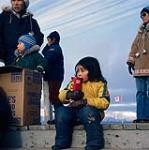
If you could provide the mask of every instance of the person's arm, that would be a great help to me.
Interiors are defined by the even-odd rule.
[[[139,41],[141,37],[141,33],[138,33],[135,39],[132,44],[131,49],[131,50],[128,57],[127,64],[131,63],[132,64],[134,65],[135,64],[135,60],[137,56],[137,53],[139,56],[138,50],[139,52],[138,45],[140,41]]]
[[[36,70],[41,71],[39,72],[43,72],[46,68],[46,62],[44,58],[40,53],[36,53],[36,56],[33,58],[35,58],[36,66]]]
[[[46,46],[43,50],[42,54],[43,54],[48,63],[48,64],[52,64],[52,63],[57,61],[59,56],[61,52],[61,51],[60,47],[54,46]]]
[[[70,82],[65,89],[61,90],[59,94],[59,100],[63,103],[64,103],[68,100],[66,100],[68,90],[69,92],[71,88],[71,82]]]
[[[107,86],[107,84],[106,83],[102,83],[98,88],[97,92],[98,91],[97,97],[92,97],[87,99],[87,105],[89,105],[95,107],[99,109],[105,110],[109,107],[110,101],[110,97],[109,92]]]
[[[43,43],[44,38],[44,34],[40,31],[40,28],[36,20],[34,18],[32,21],[32,28],[34,35],[35,38],[38,45],[41,46]]]
[[[132,75],[133,75],[135,62],[136,58],[139,57],[140,53],[139,55],[139,50],[138,45],[140,41],[140,38],[142,38],[141,35],[141,33],[138,33],[134,41],[133,42],[132,47],[131,45],[131,50],[129,54],[127,62],[128,68],[128,72]]]
[[[3,15],[1,12],[0,17],[0,61],[4,61],[6,58],[5,59],[6,55],[6,51],[4,47],[3,40]]]
[[[49,50],[49,45],[47,43],[46,46],[43,48],[42,53],[45,57],[47,53],[48,48]]]

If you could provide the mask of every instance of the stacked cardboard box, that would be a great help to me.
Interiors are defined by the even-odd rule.
[[[12,114],[14,118],[14,121],[15,125],[23,126],[26,125],[31,125],[40,124],[40,102],[41,94],[42,82],[42,78],[41,74],[32,70],[22,69],[18,67],[6,66],[8,67],[0,67],[0,86],[3,87],[3,88],[7,94],[11,106]]]

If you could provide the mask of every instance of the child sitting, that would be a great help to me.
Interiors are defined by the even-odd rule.
[[[75,68],[76,76],[76,77],[81,79],[82,81],[81,90],[76,91],[78,92],[72,90],[72,82],[70,82],[66,88],[64,90],[60,91],[59,97],[60,101],[65,105],[63,106],[62,106],[57,109],[56,120],[56,136],[55,145],[53,145],[51,149],[56,150],[68,148],[71,146],[72,139],[73,127],[75,123],[78,118],[84,126],[84,128],[86,132],[87,137],[85,150],[96,150],[100,149],[104,147],[104,143],[103,130],[101,124],[100,124],[103,118],[104,111],[108,108],[110,102],[110,98],[107,86],[107,82],[106,81],[102,75],[99,63],[97,59],[93,57],[85,57],[78,62]]]
[[[38,72],[43,72],[45,70],[46,64],[45,60],[41,54],[39,52],[40,48],[37,44],[36,46],[36,41],[33,35],[29,34],[25,34],[27,35],[22,35],[18,40],[17,50],[16,48],[14,55],[15,53],[16,59],[15,57],[14,65],[19,66],[23,68],[25,68],[40,71]]]

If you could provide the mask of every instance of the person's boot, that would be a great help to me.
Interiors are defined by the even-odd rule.
[[[55,123],[55,119],[53,120],[48,120],[47,123],[49,125],[54,125]]]

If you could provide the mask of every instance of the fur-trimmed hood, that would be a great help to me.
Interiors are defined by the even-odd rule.
[[[30,12],[28,11],[24,11],[26,12],[22,15],[20,15],[20,14],[15,12],[10,6],[3,6],[2,9],[2,11],[7,13],[8,12],[12,13],[14,15],[18,18],[24,18],[28,16],[32,16],[31,17],[34,15]]]
[[[34,52],[36,52],[40,51],[40,46],[39,45],[36,45],[32,46],[29,50],[28,48],[22,56],[23,57],[30,54]],[[16,49],[14,53],[14,54],[17,58],[20,54],[17,49]]]
[[[149,30],[149,22],[148,24],[144,25],[146,24],[142,24],[139,29],[139,32],[144,33],[144,32],[148,32]]]

